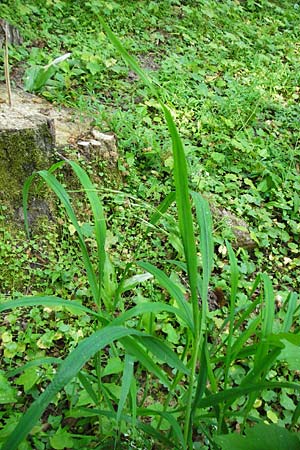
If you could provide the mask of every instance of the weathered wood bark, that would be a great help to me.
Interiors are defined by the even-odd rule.
[[[17,28],[5,20],[1,18],[0,19],[0,47],[2,46],[5,39],[6,38],[9,43],[13,45],[19,45],[21,44],[23,40]]]
[[[54,151],[55,139],[53,121],[39,114],[30,115],[17,108],[10,108],[6,105],[2,105],[0,109],[0,204],[6,206],[8,213],[11,213],[21,205],[22,199],[22,190],[24,182],[29,175],[38,170],[49,168],[51,164],[51,157]]]

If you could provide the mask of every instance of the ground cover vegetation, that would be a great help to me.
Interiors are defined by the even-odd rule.
[[[41,179],[58,198],[56,223],[43,223],[37,235],[25,231],[14,232],[5,225],[5,209],[1,210],[0,278],[1,284],[1,305],[0,441],[3,449],[123,448],[298,449],[299,387],[299,212],[300,198],[299,167],[299,29],[297,25],[300,6],[296,2],[262,1],[103,1],[2,1],[0,16],[19,26],[24,39],[23,45],[9,50],[15,81],[24,76],[25,87],[60,105],[68,105],[93,116],[94,124],[104,131],[113,130],[118,138],[120,179],[109,181],[104,163],[96,163],[70,150],[67,161],[28,180],[24,190],[25,205],[31,186]],[[252,249],[235,248],[231,231],[211,219],[208,203],[213,201],[247,220],[257,247]],[[42,68],[61,55],[71,52],[70,56],[46,72]],[[211,292],[218,304],[210,305]]]

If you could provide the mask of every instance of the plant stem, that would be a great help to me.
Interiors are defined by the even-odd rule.
[[[7,93],[8,99],[8,103],[11,108],[12,104],[11,86],[10,79],[9,66],[8,57],[8,40],[7,23],[5,26],[5,41],[4,60],[4,66],[5,78]]]
[[[192,449],[193,445],[192,444],[192,411],[193,395],[193,391],[195,383],[196,368],[199,352],[201,341],[201,336],[198,335],[194,340],[195,345],[192,346],[193,353],[191,363],[191,373],[189,379],[188,398],[185,418],[184,433],[184,439],[186,447]]]

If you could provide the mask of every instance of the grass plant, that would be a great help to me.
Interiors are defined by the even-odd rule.
[[[228,242],[227,249],[229,258],[231,287],[228,314],[221,325],[221,330],[227,330],[217,339],[210,338],[208,296],[214,259],[214,247],[211,213],[207,202],[200,194],[189,189],[188,169],[183,144],[171,112],[158,88],[127,52],[100,16],[97,17],[112,43],[132,70],[139,75],[159,104],[166,120],[171,140],[174,164],[173,177],[178,226],[184,254],[183,261],[162,261],[161,266],[172,264],[175,271],[185,274],[186,283],[175,281],[161,268],[148,261],[134,261],[139,280],[152,277],[163,289],[165,301],[148,300],[129,308],[123,295],[138,280],[128,276],[126,269],[111,289],[113,266],[106,248],[107,232],[103,206],[96,189],[85,170],[73,161],[67,161],[78,178],[91,208],[94,221],[93,238],[96,243],[96,259],[91,253],[67,191],[55,175],[56,166],[48,171],[41,171],[37,173],[57,196],[75,230],[93,303],[85,304],[52,296],[25,297],[0,304],[0,311],[7,311],[17,307],[42,306],[60,306],[92,317],[94,331],[84,337],[65,359],[50,359],[59,367],[48,386],[32,403],[2,446],[2,450],[17,450],[52,402],[57,402],[57,394],[77,378],[76,391],[69,410],[70,417],[95,418],[97,440],[103,439],[105,448],[105,432],[108,436],[106,418],[109,422],[115,448],[120,448],[124,443],[124,430],[129,428],[133,437],[140,433],[147,436],[156,447],[186,449],[206,447],[211,449],[244,448],[260,449],[268,447],[269,434],[286,436],[277,449],[299,448],[300,443],[297,434],[273,425],[266,425],[255,409],[255,402],[265,390],[287,389],[295,393],[300,390],[299,384],[295,382],[269,380],[274,367],[278,368],[281,361],[289,365],[297,355],[300,342],[298,333],[293,330],[297,296],[291,292],[287,302],[287,314],[281,329],[274,329],[275,317],[275,296],[270,278],[265,274],[258,275],[254,281],[247,300],[241,308],[237,304],[240,274],[235,254]],[[179,347],[168,345],[152,326],[144,327],[145,320],[158,313],[165,313],[175,325],[178,333],[184,337],[180,354]],[[149,405],[137,395],[139,382],[156,388],[159,395],[160,408],[154,402]],[[158,224],[175,197],[171,193],[158,209],[152,220],[152,225]],[[111,361],[119,361],[118,378],[111,377],[112,388],[106,381],[108,376],[116,374],[106,369]],[[244,364],[249,369],[239,380],[232,380],[233,368]],[[26,212],[29,190],[35,175],[27,180],[24,189],[24,209]],[[291,425],[295,426],[300,415],[299,407],[295,405]],[[240,418],[241,434],[234,434],[231,428]],[[84,391],[89,401],[81,407],[78,397]],[[107,364],[104,369],[102,362],[105,357]],[[239,406],[236,410],[233,406],[236,401]]]

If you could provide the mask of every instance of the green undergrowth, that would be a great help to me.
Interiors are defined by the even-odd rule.
[[[125,174],[129,173],[124,189],[144,200],[159,202],[164,196],[173,166],[171,150],[166,137],[166,132],[156,101],[150,97],[143,84],[128,66],[117,57],[114,47],[108,42],[92,11],[94,7],[99,7],[106,21],[122,40],[125,46],[159,85],[166,104],[175,111],[180,133],[183,139],[190,169],[191,186],[203,193],[212,194],[216,201],[247,221],[258,243],[258,247],[251,256],[256,265],[268,271],[277,285],[297,288],[299,283],[299,225],[297,220],[299,208],[298,103],[299,67],[297,42],[299,38],[297,3],[274,1],[206,1],[187,2],[161,1],[86,2],[50,1],[46,2],[2,2],[0,11],[3,16],[19,26],[24,37],[24,45],[11,50],[11,60],[19,74],[46,64],[66,52],[72,52],[71,57],[58,65],[55,74],[38,92],[56,104],[65,104],[95,114],[95,123],[101,130],[113,130],[118,138],[118,146],[123,158],[120,167]]]
[[[21,27],[25,43],[10,52],[14,76],[33,77],[36,70],[69,51],[72,56],[58,64],[51,77],[37,92],[56,104],[70,106],[94,114],[94,125],[104,131],[113,130],[118,138],[120,178],[117,185],[98,176],[100,169],[74,152],[69,154],[71,168],[38,173],[60,201],[54,219],[29,237],[6,226],[4,209],[0,218],[0,275],[2,303],[0,397],[2,403],[0,441],[5,449],[119,448],[260,449],[299,449],[299,298],[299,211],[300,201],[298,131],[299,72],[297,15],[299,6],[295,2],[261,1],[101,1],[78,2],[51,0],[44,2],[1,2],[0,15]],[[215,219],[213,231],[206,198],[246,219],[257,246],[251,250],[231,247],[232,233]],[[136,61],[129,56],[107,26],[113,30]],[[29,181],[24,189],[27,200]]]

